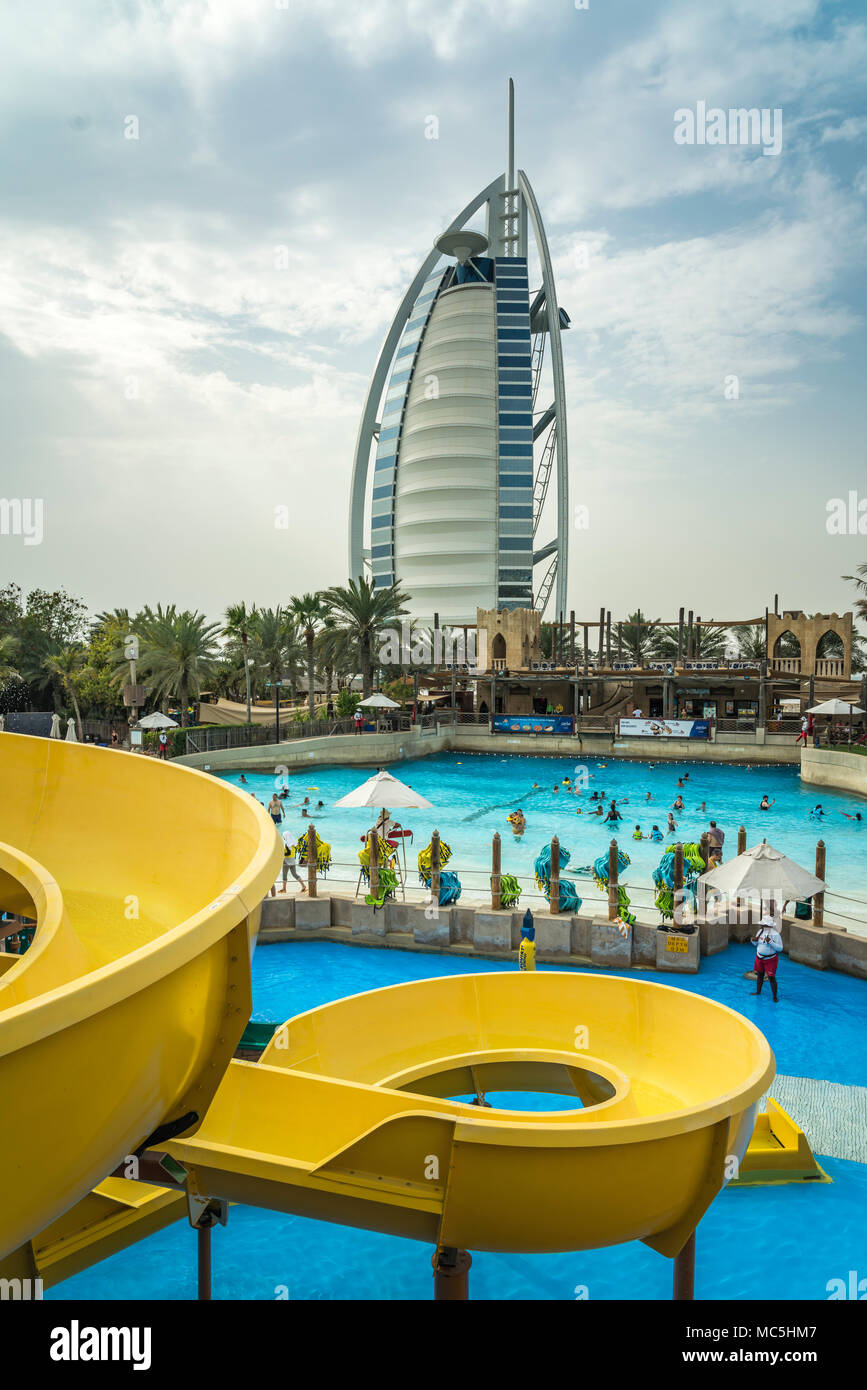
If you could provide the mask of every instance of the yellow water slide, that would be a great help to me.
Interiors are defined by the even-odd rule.
[[[473,1250],[544,1251],[583,1249],[639,1238],[669,1257],[678,1253],[748,1147],[758,1101],[775,1075],[769,1044],[748,1019],[699,995],[637,979],[551,971],[449,976],[369,992],[307,1012],[278,1029],[259,1063],[229,1060],[250,1012],[249,954],[260,902],[280,862],[280,844],[262,807],[224,783],[122,754],[0,735],[0,772],[11,793],[0,810],[0,901],[18,904],[40,922],[32,949],[0,978],[0,1098],[8,1139],[0,1149],[0,1183],[18,1199],[0,1209],[0,1255],[30,1241],[142,1145],[183,1165],[188,1191]],[[563,1110],[542,1113],[489,1108],[459,1098],[503,1091],[550,1091],[565,1096]]]
[[[268,814],[254,799],[208,776],[114,750],[2,733],[0,745],[0,907],[37,919],[34,943],[23,957],[4,957],[0,985],[0,1192],[0,1258],[50,1225],[155,1133],[194,1126],[209,1106],[251,1013],[250,959],[262,900],[277,874],[283,848]]]

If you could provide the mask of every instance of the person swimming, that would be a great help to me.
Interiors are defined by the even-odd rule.
[[[668,812],[668,820],[667,829],[668,833],[672,833],[676,831],[677,825],[674,819],[672,812]]]
[[[640,825],[636,823],[632,838],[635,840],[643,840],[644,837],[642,833]]]
[[[650,839],[654,841],[663,841],[663,836],[657,825],[654,824],[652,828]]]
[[[672,809],[673,810],[681,811],[684,810],[684,804],[682,796],[678,795],[673,804]]]
[[[617,809],[616,801],[612,800],[609,810],[605,818],[606,822],[616,822],[622,819],[620,812]]]
[[[849,813],[844,811],[840,813],[848,819],[860,822],[862,821],[862,816],[861,812],[853,813]]]
[[[651,801],[652,797],[652,793],[648,791],[645,798],[646,802],[647,802]]]
[[[770,802],[767,794],[764,794],[758,808],[759,809],[764,811],[770,809],[775,804],[775,800]]]
[[[241,772],[239,779],[240,784],[247,785],[247,780],[244,774]]]
[[[821,817],[825,815],[825,813],[821,805],[822,804],[817,804],[814,809],[809,814],[814,817]]]

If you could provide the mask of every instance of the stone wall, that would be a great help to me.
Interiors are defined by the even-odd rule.
[[[469,958],[477,956],[515,964],[524,909],[495,911],[468,907],[441,907],[437,913],[421,904],[394,902],[377,912],[363,901],[344,896],[325,894],[315,897],[280,895],[263,900],[259,938],[261,943],[318,939],[344,941],[422,951],[438,951]],[[644,968],[681,973],[697,973],[702,958],[726,950],[731,942],[745,943],[755,934],[755,925],[745,920],[735,924],[713,921],[699,922],[699,931],[686,935],[639,923],[624,935],[605,918],[535,912],[537,960],[618,970]],[[783,947],[791,960],[818,969],[832,969],[867,980],[867,938],[853,936],[842,930],[784,918],[782,926]]]
[[[800,777],[803,783],[850,792],[863,797],[867,796],[867,754],[844,753],[829,749],[817,749],[808,746],[801,751]]]

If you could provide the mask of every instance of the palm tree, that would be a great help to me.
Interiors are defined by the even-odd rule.
[[[77,645],[69,645],[45,656],[43,663],[46,673],[57,679],[70,698],[73,707],[79,743],[83,741],[83,731],[81,714],[74,682],[75,675],[85,665],[85,654],[83,648]]]
[[[706,660],[726,658],[728,646],[728,629],[717,625],[702,624],[699,632],[695,628],[696,644],[695,658]],[[672,661],[677,659],[679,627],[675,625],[666,625],[651,629],[649,640],[652,658],[661,661]],[[686,652],[681,650],[681,657],[686,658]]]
[[[279,605],[275,608],[266,608],[259,611],[254,634],[255,653],[260,666],[277,693],[275,698],[279,701],[279,687],[285,674],[290,675],[290,683],[294,694],[294,686],[297,679],[297,664],[300,653],[297,631],[294,621],[290,614]]]
[[[854,603],[855,612],[860,621],[867,621],[867,563],[862,563],[857,568],[855,575],[843,576],[844,579],[855,584],[859,596]]]
[[[738,625],[733,629],[733,636],[737,644],[737,659],[744,661],[754,660],[762,663],[766,658],[766,638],[764,625],[756,624]]]
[[[251,634],[255,631],[258,614],[255,604],[248,610],[244,601],[231,605],[225,610],[223,634],[230,639],[240,642],[243,652],[245,679],[247,714],[247,723],[251,725],[251,683],[248,647]]]
[[[633,661],[634,665],[639,666],[654,655],[654,633],[657,629],[653,625],[659,620],[649,620],[641,613],[639,625],[639,612],[629,615],[620,626],[623,647],[627,656]]]
[[[141,639],[139,669],[147,676],[157,700],[175,698],[180,702],[182,727],[188,724],[188,700],[198,697],[206,681],[210,680],[219,658],[217,640],[221,625],[209,623],[203,614],[188,610],[178,613],[173,604],[164,610],[159,606],[155,614],[149,608],[137,622]]]
[[[291,598],[289,612],[302,630],[306,645],[309,717],[312,722],[315,718],[314,672],[315,660],[314,646],[318,624],[323,624],[331,613],[321,593],[307,593],[302,596]]]
[[[329,616],[325,621],[315,640],[316,654],[324,674],[327,701],[331,698],[333,682],[336,676],[338,687],[359,670],[360,661],[357,642],[354,636],[344,628],[338,627],[333,617]]]
[[[363,697],[367,698],[372,692],[373,663],[372,656],[374,640],[383,629],[399,624],[401,618],[408,612],[405,606],[410,597],[396,584],[387,588],[375,588],[373,581],[362,575],[356,580],[350,579],[347,585],[329,588],[323,595],[332,612],[337,628],[351,635],[357,642],[362,675]]]

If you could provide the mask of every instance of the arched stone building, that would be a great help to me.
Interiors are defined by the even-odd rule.
[[[780,614],[768,614],[768,657],[772,671],[805,676],[829,677],[849,680],[851,675],[853,624],[852,613],[808,615],[798,610],[787,610]],[[838,638],[842,645],[842,654],[829,657],[822,652],[829,636]],[[799,652],[790,651],[783,655],[786,644],[782,641],[789,633],[798,645]]]

